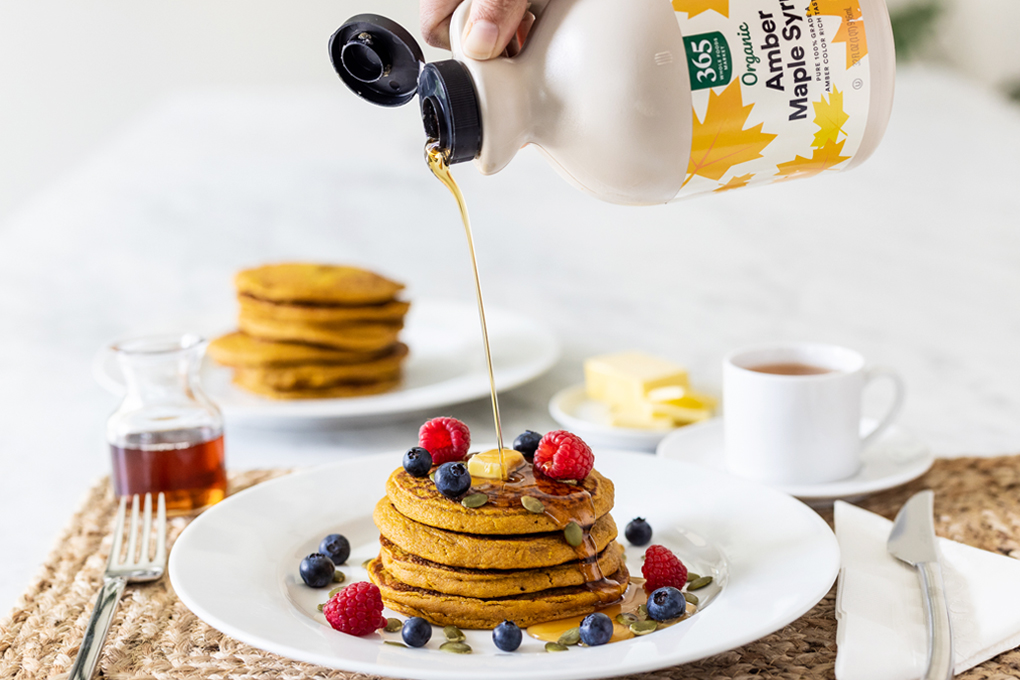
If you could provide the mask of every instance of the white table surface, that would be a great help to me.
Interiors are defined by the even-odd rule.
[[[653,208],[623,208],[599,203],[570,189],[536,154],[527,149],[500,175],[486,178],[467,165],[455,169],[471,207],[488,302],[528,313],[555,330],[564,342],[564,359],[548,376],[503,397],[507,432],[553,429],[546,403],[555,390],[580,380],[584,356],[634,347],[683,361],[702,385],[718,386],[722,354],[741,345],[774,340],[818,340],[845,344],[904,373],[909,391],[902,423],[943,455],[1001,454],[1020,450],[1020,109],[945,72],[901,71],[893,120],[878,153],[857,171]],[[0,608],[13,605],[89,485],[109,468],[102,427],[117,400],[100,389],[90,374],[90,361],[101,344],[126,333],[182,328],[199,319],[234,317],[231,274],[249,264],[292,259],[361,263],[410,283],[409,297],[472,298],[464,237],[449,195],[429,174],[421,158],[422,135],[414,109],[382,110],[359,101],[338,84],[334,90],[192,95],[170,101],[107,146],[106,151],[56,184],[0,229]],[[376,428],[262,432],[227,426],[229,466],[302,466],[411,445],[419,422],[407,421]],[[479,432],[490,427],[487,402],[447,409]]]

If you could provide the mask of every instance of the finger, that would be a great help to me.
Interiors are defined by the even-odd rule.
[[[462,0],[421,0],[420,11],[421,31],[427,43],[431,46],[446,49],[450,48],[449,32],[450,20],[452,14]]]
[[[489,59],[498,55],[505,49],[514,35],[523,18],[528,5],[528,0],[474,0],[471,9],[471,15],[463,37],[463,48],[466,56],[476,59]]]

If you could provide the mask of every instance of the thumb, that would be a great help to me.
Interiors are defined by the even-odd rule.
[[[528,6],[528,0],[474,0],[462,42],[465,54],[470,58],[484,60],[497,56],[506,48],[515,34]]]

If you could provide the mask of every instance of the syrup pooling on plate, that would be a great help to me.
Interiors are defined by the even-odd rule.
[[[497,448],[502,463],[504,449],[498,400],[494,377],[493,367],[478,266],[469,216],[464,198],[450,171],[447,151],[441,148],[437,140],[430,140],[426,143],[425,152],[426,160],[431,171],[450,191],[457,202],[465,230],[472,264],[481,330],[490,385],[492,406],[497,442]]]
[[[516,508],[522,506],[522,501],[527,495],[542,502],[544,514],[552,520],[562,532],[571,522],[576,522],[582,530],[582,542],[574,548],[578,559],[578,565],[587,585],[605,604],[614,601],[613,587],[620,585],[605,577],[598,563],[598,549],[589,533],[597,518],[592,494],[582,486],[560,482],[534,473],[534,465],[525,463],[512,470],[508,470],[504,480],[473,480],[472,492],[483,493],[487,495],[492,506],[499,508]]]

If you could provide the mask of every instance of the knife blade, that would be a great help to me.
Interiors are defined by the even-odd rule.
[[[933,511],[934,493],[929,490],[917,493],[906,502],[897,515],[887,543],[889,554],[916,568],[921,590],[927,634],[928,651],[926,668],[922,680],[948,680],[954,676],[951,627],[934,528]]]

